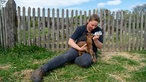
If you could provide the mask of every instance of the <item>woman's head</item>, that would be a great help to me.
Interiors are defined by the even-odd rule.
[[[90,32],[97,27],[99,22],[100,22],[100,19],[98,15],[96,14],[94,14],[90,16],[88,21],[87,24],[87,31]]]
[[[96,14],[94,14],[89,17],[89,21],[97,21],[99,24],[100,20],[100,19],[98,15]]]

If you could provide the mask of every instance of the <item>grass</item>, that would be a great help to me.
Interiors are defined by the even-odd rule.
[[[121,52],[104,53],[106,52],[99,53],[98,62],[92,65],[91,67],[87,68],[82,68],[74,64],[69,64],[71,63],[64,65],[64,66],[50,72],[44,78],[44,82],[145,82],[146,80],[146,54],[145,56],[146,52],[145,50],[141,51]],[[45,63],[50,59],[64,52],[52,52],[40,47],[34,46],[17,45],[16,47],[10,49],[6,49],[0,48],[0,82],[31,82],[30,80],[30,76],[33,70],[37,69],[39,67]]]

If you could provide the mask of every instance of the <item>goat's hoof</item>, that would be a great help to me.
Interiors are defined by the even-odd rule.
[[[96,58],[93,58],[93,59],[94,64],[97,60]]]

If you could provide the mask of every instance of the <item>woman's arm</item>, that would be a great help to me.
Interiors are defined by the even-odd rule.
[[[98,39],[100,35],[95,35],[93,38],[93,40],[97,48],[101,49],[103,47],[103,43],[98,40]]]
[[[86,49],[86,45],[88,44],[86,44],[81,47],[78,46],[72,38],[69,38],[68,44],[72,47],[80,51],[85,51]]]

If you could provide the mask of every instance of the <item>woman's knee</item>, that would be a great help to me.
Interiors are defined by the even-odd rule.
[[[81,67],[86,68],[90,67],[92,64],[91,62],[82,62],[81,65]]]
[[[91,56],[87,54],[83,54],[85,55],[80,56],[75,59],[75,63],[80,66],[86,68],[90,67],[93,63],[92,60]]]

